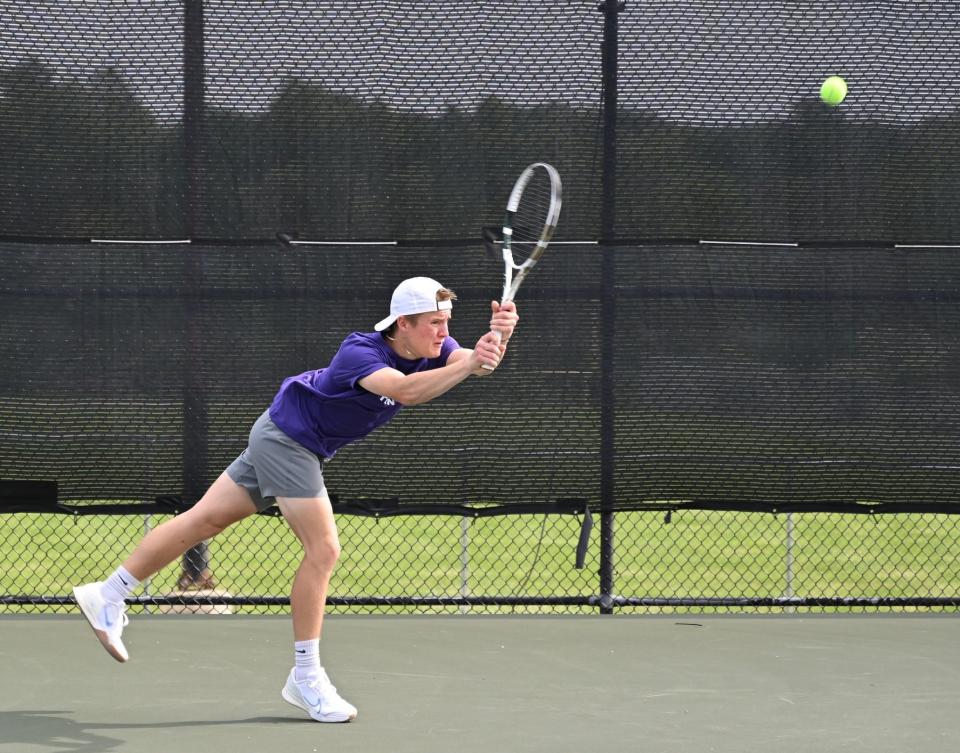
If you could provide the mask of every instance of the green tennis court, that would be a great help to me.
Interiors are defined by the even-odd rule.
[[[131,661],[123,666],[108,659],[79,616],[9,616],[2,619],[0,752],[91,751],[358,751],[429,752],[436,751],[731,751],[954,751],[956,712],[960,696],[960,644],[956,639],[956,619],[946,616],[663,616],[659,617],[515,616],[332,616],[327,625],[322,653],[333,679],[361,711],[356,722],[343,725],[317,725],[278,695],[289,661],[289,622],[282,617],[138,616],[127,630]]]

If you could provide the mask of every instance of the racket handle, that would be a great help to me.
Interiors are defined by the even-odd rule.
[[[499,344],[502,340],[502,332],[495,330],[491,330],[491,332],[495,337]],[[495,367],[490,366],[482,363],[481,367],[486,370],[493,371]]]

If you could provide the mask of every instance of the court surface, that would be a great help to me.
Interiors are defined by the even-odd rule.
[[[0,752],[21,753],[56,751],[209,752],[284,751],[467,753],[471,751],[718,751],[872,751],[954,751],[960,722],[960,621],[951,615],[763,616],[328,616],[320,652],[341,693],[360,709],[354,724],[319,725],[281,700],[279,692],[292,661],[291,628],[286,616],[134,616],[125,636],[132,660],[123,666],[108,657],[79,615],[25,615],[0,617]]]

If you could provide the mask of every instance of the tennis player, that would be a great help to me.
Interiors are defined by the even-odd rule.
[[[122,564],[105,581],[74,587],[76,601],[105,649],[120,663],[129,658],[120,636],[128,622],[125,599],[143,581],[201,542],[214,536],[232,524],[275,503],[303,545],[303,558],[292,583],[291,598],[295,663],[282,690],[282,697],[320,722],[346,722],[355,718],[358,710],[339,695],[320,663],[319,644],[329,579],[340,552],[337,528],[322,474],[322,462],[331,459],[339,448],[362,438],[394,417],[403,407],[428,402],[472,376],[487,376],[500,362],[518,320],[515,304],[492,302],[491,328],[503,334],[501,342],[490,332],[480,338],[473,349],[462,348],[448,333],[455,294],[431,278],[416,277],[402,281],[393,292],[389,315],[375,325],[374,332],[349,334],[328,366],[285,379],[269,408],[252,426],[248,446],[191,509],[150,531]]]

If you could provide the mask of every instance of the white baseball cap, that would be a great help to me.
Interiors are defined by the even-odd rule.
[[[396,287],[392,295],[390,307],[390,315],[378,322],[374,327],[376,331],[383,331],[392,325],[399,316],[412,315],[426,312],[452,309],[452,300],[437,301],[436,297],[439,290],[443,289],[443,285],[435,280],[427,277],[415,277],[404,280]]]

